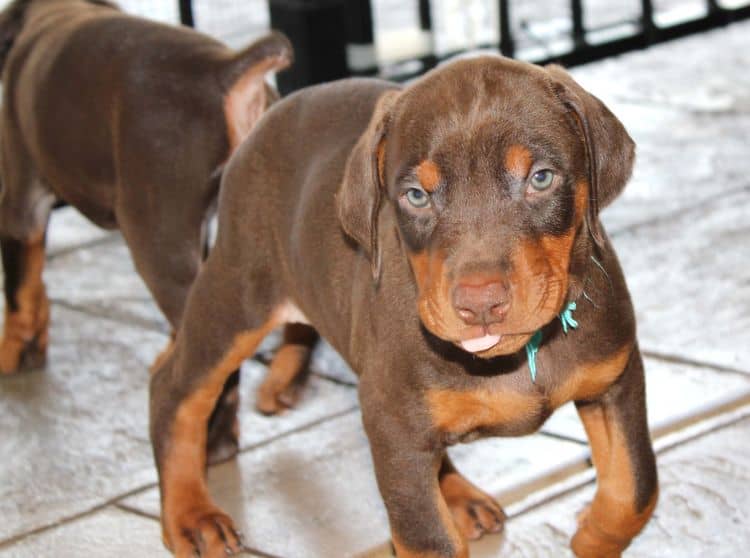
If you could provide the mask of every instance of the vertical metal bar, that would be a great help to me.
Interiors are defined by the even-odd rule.
[[[642,12],[642,24],[644,40],[646,45],[651,44],[655,39],[657,29],[653,17],[653,13],[654,13],[652,0],[641,0]]]
[[[280,93],[285,94],[305,86],[343,78],[351,73],[347,63],[347,22],[345,14],[345,0],[269,0],[269,12],[272,27],[281,31],[289,38],[294,49],[295,62],[291,68],[277,75],[277,83]]]
[[[419,12],[420,28],[425,31],[432,31],[432,24],[431,11],[430,0],[419,0]]]
[[[370,0],[350,0],[345,3],[346,36],[349,43],[360,44],[372,44],[374,39],[373,30],[373,24],[371,4]]]
[[[512,57],[515,51],[511,28],[510,17],[509,0],[500,0],[499,4],[500,32],[500,49],[501,53],[507,56]]]
[[[572,35],[575,47],[580,47],[586,44],[583,16],[583,7],[582,0],[571,0],[572,25]]]
[[[192,4],[192,0],[179,0],[179,10],[180,20],[182,24],[190,27],[194,27],[194,20]]]
[[[378,64],[374,42],[374,33],[371,0],[347,0],[343,5],[346,28],[345,32],[346,53],[348,68],[352,74],[371,74],[377,72]]]

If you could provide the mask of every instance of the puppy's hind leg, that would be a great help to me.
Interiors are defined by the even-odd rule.
[[[3,145],[2,163],[2,194],[0,198],[0,246],[4,271],[5,315],[3,335],[0,344],[0,374],[8,374],[22,370],[39,368],[45,365],[48,341],[49,305],[42,276],[45,259],[45,235],[50,211],[55,199],[48,189],[30,172],[26,157],[15,153],[15,144],[9,137]]]
[[[7,374],[23,370],[37,369],[45,366],[48,341],[49,305],[44,284],[42,280],[42,274],[45,258],[45,231],[31,238],[20,240],[6,236],[0,236],[0,242],[5,280],[5,317],[3,335],[0,345],[0,373]]]
[[[308,367],[311,354],[319,338],[318,334],[314,328],[306,324],[298,323],[291,323],[284,326],[283,341],[272,360],[266,376],[257,391],[256,402],[256,409],[265,415],[275,415],[293,407],[296,403],[309,373]]]
[[[164,198],[150,211],[142,207],[138,200],[134,200],[125,195],[118,209],[118,219],[125,238],[131,250],[136,267],[174,331],[179,328],[190,289],[208,252],[205,233],[206,209],[192,197],[187,196],[185,200],[175,201]],[[239,405],[239,370],[228,378],[209,423],[208,445],[209,463],[217,463],[229,459],[237,453],[239,446],[236,416]],[[157,370],[173,350],[174,338],[152,364],[152,371]],[[185,180],[185,191],[196,193],[200,191],[201,184]],[[169,188],[152,186],[142,189],[146,191],[173,191]],[[133,195],[129,189],[126,194]]]

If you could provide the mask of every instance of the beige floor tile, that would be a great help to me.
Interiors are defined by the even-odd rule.
[[[260,550],[284,557],[350,556],[373,548],[389,539],[386,515],[375,483],[369,450],[357,411],[319,426],[315,430],[297,434],[245,454],[239,460],[213,468],[210,473],[211,490],[219,503],[237,519],[249,545]],[[496,495],[528,480],[540,477],[564,462],[583,462],[587,451],[582,446],[539,436],[510,439],[491,439],[453,448],[452,453],[457,467],[476,483]],[[158,512],[158,492],[154,490],[124,500],[127,506],[155,516]]]

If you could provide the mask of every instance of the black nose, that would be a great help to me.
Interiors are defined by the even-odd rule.
[[[470,325],[489,324],[501,322],[504,318],[510,305],[509,291],[501,280],[491,280],[480,283],[465,281],[460,283],[454,288],[452,298],[453,305],[457,313],[466,324]]]

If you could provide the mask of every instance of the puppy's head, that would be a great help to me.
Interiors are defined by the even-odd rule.
[[[621,124],[600,101],[585,91],[560,67],[541,68],[495,56],[456,61],[430,73],[404,90],[388,92],[380,99],[369,126],[350,155],[338,199],[340,220],[346,232],[361,244],[372,261],[374,277],[380,274],[377,217],[383,203],[393,204],[402,241],[417,285],[419,315],[425,327],[432,333],[486,359],[520,350],[534,333],[560,313],[576,281],[574,260],[584,258],[594,244],[604,243],[597,213],[622,190],[632,171],[634,144]]]

